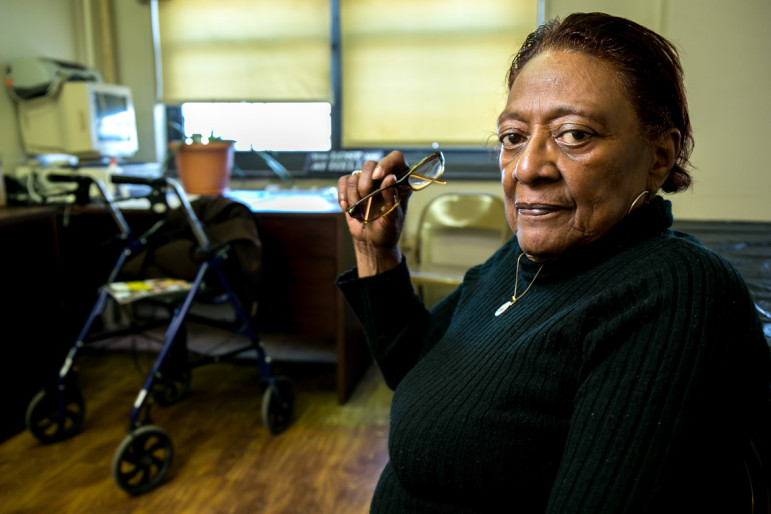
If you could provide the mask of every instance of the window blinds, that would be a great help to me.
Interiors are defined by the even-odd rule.
[[[200,0],[167,0],[158,3],[158,17],[163,86],[161,99],[165,103],[179,103],[185,101],[329,101],[332,99],[330,81],[330,12],[328,0],[232,0],[222,1]]]
[[[340,0],[342,147],[430,146],[436,142],[441,147],[475,147],[488,145],[496,131],[495,121],[506,100],[505,75],[512,56],[537,23],[537,0]],[[167,0],[158,3],[164,103],[191,101],[333,101],[330,71],[332,51],[329,0],[232,0],[216,2],[209,0]]]
[[[347,146],[402,145],[428,146],[436,142],[441,146],[485,146],[495,134],[497,117],[505,104],[506,94],[505,77],[511,58],[537,23],[537,1],[528,0],[341,0],[341,31],[343,82],[342,105],[342,143]]]

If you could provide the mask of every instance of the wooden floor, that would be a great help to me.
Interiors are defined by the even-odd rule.
[[[79,378],[86,405],[86,418],[81,432],[71,439],[51,445],[42,445],[27,431],[0,443],[0,512],[7,513],[246,513],[359,514],[367,512],[374,487],[387,458],[386,441],[391,394],[374,366],[366,374],[344,406],[337,403],[334,384],[334,367],[326,364],[276,363],[276,371],[292,379],[296,393],[294,422],[285,432],[273,436],[261,422],[260,398],[256,361],[247,359],[209,365],[194,370],[190,395],[176,405],[152,408],[152,421],[170,436],[175,449],[173,465],[166,482],[146,495],[132,497],[117,486],[112,477],[112,455],[126,435],[131,407],[153,361],[149,353],[112,349],[78,358]]]

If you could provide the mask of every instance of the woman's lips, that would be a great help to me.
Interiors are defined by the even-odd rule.
[[[561,206],[550,204],[518,202],[515,204],[518,214],[533,217],[543,216],[562,210]]]

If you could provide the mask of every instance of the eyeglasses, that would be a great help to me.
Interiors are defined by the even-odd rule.
[[[366,224],[391,213],[400,203],[399,186],[405,183],[413,190],[418,191],[424,189],[433,183],[444,184],[446,183],[437,179],[443,174],[445,167],[445,161],[442,152],[434,152],[406,170],[398,174],[396,182],[388,186],[379,188],[363,197],[348,209],[347,213],[352,217]],[[393,188],[393,194],[384,194],[385,190]]]

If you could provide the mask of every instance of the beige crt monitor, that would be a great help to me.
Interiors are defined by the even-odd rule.
[[[23,142],[26,152],[31,155],[54,154],[66,154],[84,158],[113,157],[130,157],[137,152],[137,134],[134,108],[130,89],[125,86],[89,81],[68,81],[63,83],[57,94],[22,101],[18,103],[19,123]]]

